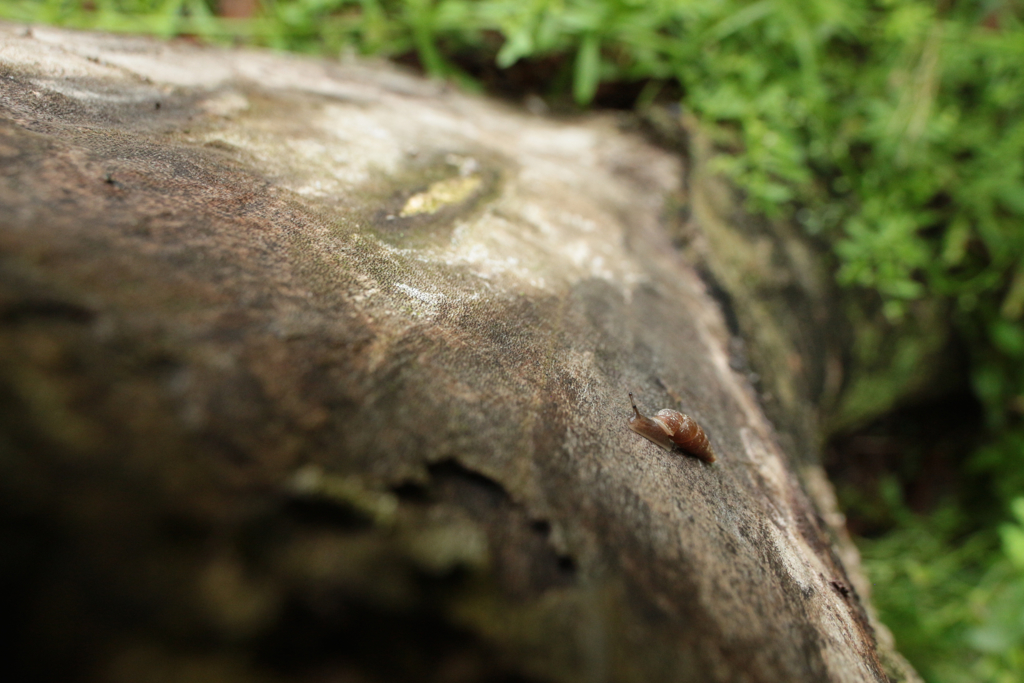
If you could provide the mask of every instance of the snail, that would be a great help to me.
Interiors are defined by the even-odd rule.
[[[711,464],[716,460],[716,456],[704,431],[691,417],[671,409],[662,409],[650,418],[641,414],[636,404],[632,393],[628,393],[635,415],[629,418],[628,425],[631,430],[667,450],[677,449],[694,456]]]

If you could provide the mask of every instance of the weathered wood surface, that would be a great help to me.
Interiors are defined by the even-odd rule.
[[[670,246],[664,224],[682,192],[680,161],[599,117],[560,122],[530,115],[380,66],[335,63],[0,24],[0,375],[3,531],[12,559],[4,569],[22,659],[32,677],[95,680],[206,680],[884,681],[897,674],[887,647],[879,648],[853,583],[838,558],[828,502],[811,503],[744,376],[730,366],[729,333],[701,282]],[[631,389],[648,411],[671,406],[699,419],[720,458],[712,465],[661,450],[626,429]],[[822,481],[812,466],[802,480]]]

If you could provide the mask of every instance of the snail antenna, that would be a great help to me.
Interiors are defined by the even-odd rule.
[[[629,396],[631,403],[633,409],[635,413],[637,418],[641,418],[642,417],[635,402],[634,397],[632,392],[629,392]]]

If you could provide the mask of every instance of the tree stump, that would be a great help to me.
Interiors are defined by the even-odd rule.
[[[12,655],[29,680],[140,681],[887,681],[915,676],[872,628],[852,565],[844,570],[841,523],[820,470],[788,458],[756,398],[714,298],[666,236],[675,206],[686,201],[682,161],[599,115],[554,121],[379,65],[318,61],[256,52],[3,24],[0,28],[0,476],[6,605],[17,632]],[[667,406],[695,417],[719,457],[714,464],[660,448],[627,429],[630,390],[648,413]]]

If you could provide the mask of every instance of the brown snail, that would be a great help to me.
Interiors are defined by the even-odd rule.
[[[629,396],[635,416],[629,418],[628,424],[630,429],[667,450],[677,449],[709,463],[716,461],[716,456],[704,431],[691,417],[671,409],[662,409],[650,418],[641,414],[636,404],[632,392]]]

